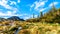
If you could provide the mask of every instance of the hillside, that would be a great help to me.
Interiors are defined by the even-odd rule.
[[[55,10],[57,9],[53,10],[55,11],[51,10],[42,17],[40,17],[41,19],[41,21],[50,23],[57,22],[55,23],[60,23],[60,9]]]
[[[38,17],[40,18],[36,18],[25,20],[28,22],[43,22],[52,23],[56,22],[54,23],[60,23],[60,8],[58,9],[57,9],[54,7],[42,16]]]

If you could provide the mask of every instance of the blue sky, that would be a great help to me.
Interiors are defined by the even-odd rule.
[[[60,2],[60,0],[0,0],[0,17],[7,18],[11,17],[12,16],[17,16],[24,19],[32,18],[34,12],[35,16],[36,18],[42,10],[43,13],[45,13],[50,9],[51,9],[53,3],[54,3],[54,4],[56,8],[60,8],[60,4],[59,6]],[[53,2],[53,1],[54,1],[55,2]]]

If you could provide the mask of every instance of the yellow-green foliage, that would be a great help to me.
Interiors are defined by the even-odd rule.
[[[51,25],[51,23],[47,23],[43,22],[44,23],[39,22],[33,23],[35,22],[29,23],[31,22],[24,22],[14,21],[14,24],[11,26],[0,26],[0,30],[4,32],[2,33],[11,34],[12,34],[16,31],[12,29],[17,28],[20,26],[22,27],[22,30],[21,30],[17,33],[22,34],[55,34],[53,33],[58,34],[59,33],[60,34],[60,24],[56,23],[52,23]]]
[[[46,24],[48,23],[29,23],[24,26],[28,27],[27,26],[29,27],[25,29],[21,29],[23,30],[18,33],[21,34],[22,33],[26,31],[27,30],[29,32],[31,33],[29,34],[37,34],[35,33],[40,34],[49,34],[47,33],[51,34],[55,34],[53,33],[58,34],[59,30],[60,32],[60,27],[58,23],[50,24],[51,23]],[[25,31],[24,31],[24,30],[25,30]],[[23,32],[22,32],[22,31],[23,31]]]
[[[29,22],[42,22],[53,23],[60,23],[60,7],[59,9],[53,8],[50,10],[41,17],[37,18],[29,19],[25,21]]]

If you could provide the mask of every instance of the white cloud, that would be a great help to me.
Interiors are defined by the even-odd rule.
[[[41,1],[47,2],[49,0],[38,0]]]
[[[5,5],[7,2],[7,0],[1,0],[0,2],[4,3]]]
[[[34,9],[39,9],[37,8],[41,7],[45,5],[45,2],[35,2],[35,6],[36,5]]]
[[[8,11],[4,14],[7,16],[23,16],[20,14],[14,14],[18,11]]]
[[[11,10],[13,11],[6,11],[6,13],[1,13],[4,11],[0,11],[0,15],[3,16],[14,16],[18,9],[10,6],[11,5],[6,4],[8,3],[8,0],[1,0],[0,3],[0,5],[7,9]],[[16,4],[16,2],[12,1],[11,0],[11,4]],[[18,16],[17,14],[16,16]]]
[[[23,20],[29,19],[31,17],[27,16],[23,18],[25,19]]]
[[[30,7],[30,12],[31,10],[34,6],[34,5],[33,3]]]
[[[18,4],[14,1],[9,1],[11,2],[10,5],[15,5]]]
[[[2,12],[0,12],[0,16],[6,16],[6,14]]]
[[[16,1],[19,3],[20,3],[20,0]]]
[[[5,13],[4,14],[1,10],[0,15],[1,16],[21,16],[17,14],[16,14],[12,13],[14,12],[8,11]]]
[[[34,7],[34,5],[33,3],[30,7],[32,7],[30,8]]]
[[[53,4],[54,3],[55,6],[56,4],[57,6],[58,2],[54,2],[50,4],[49,6],[50,8]]]
[[[18,10],[17,8],[13,7],[8,4],[8,1],[11,2],[11,5],[14,5],[12,4],[16,5],[17,3],[18,2],[7,0],[0,0],[0,5],[4,7],[6,9],[10,9],[8,10],[7,11],[3,13],[3,10],[5,9],[0,9],[0,16],[5,17],[3,18],[7,18],[10,16],[24,16],[21,14],[16,14]],[[8,17],[6,17],[7,15]],[[19,2],[20,2],[20,1],[19,0]]]
[[[16,8],[14,8],[13,11],[13,13],[17,13],[18,9]]]
[[[0,3],[0,5],[6,8],[6,9],[10,9],[13,8],[6,3],[9,1],[5,0],[1,0]]]
[[[7,19],[9,17],[5,16],[3,18]]]
[[[41,12],[47,9],[48,8],[44,8],[40,9],[40,11]]]
[[[14,16],[15,14],[15,12],[16,14],[18,9],[17,8],[13,8],[15,9],[12,9],[12,11],[7,11],[4,13],[8,16]],[[17,16],[19,15],[15,15]]]
[[[7,11],[7,14],[10,15],[13,13],[11,11]]]
[[[0,10],[4,10],[2,9],[0,9]]]
[[[25,20],[31,18],[33,18],[33,15],[24,14],[23,17],[24,15],[23,19]],[[36,15],[35,16],[36,18]]]
[[[30,6],[31,8],[30,7],[30,11],[32,7],[33,8],[35,9],[33,10],[40,10],[40,7],[43,8],[45,4],[48,0],[38,0],[40,1],[36,1]]]
[[[4,18],[8,18],[12,16],[24,16],[25,19],[29,18],[26,16],[28,14],[16,14],[11,11],[8,11],[4,13],[1,11],[0,12],[0,16]]]
[[[8,4],[7,5],[8,1],[9,0],[1,0],[0,3],[0,5],[7,9],[14,10],[12,9],[16,9],[14,7],[10,6],[11,5],[13,5],[14,3],[14,5],[18,4],[14,1],[9,1],[12,2],[10,4],[10,5]]]

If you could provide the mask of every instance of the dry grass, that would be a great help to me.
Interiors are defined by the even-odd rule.
[[[17,27],[17,25],[22,27],[22,30],[19,31],[18,34],[60,34],[60,24],[56,23],[51,23],[53,24],[47,23],[43,23],[37,22],[39,23],[34,23],[24,22],[14,21],[14,24],[9,26],[6,26],[3,24],[1,24],[5,26],[1,26],[0,27],[0,31],[5,31],[9,31],[9,29],[16,27]],[[11,34],[14,32],[12,31],[9,32]],[[6,33],[5,32],[2,32],[2,33]],[[8,32],[7,33],[5,34],[8,34]],[[5,22],[5,24],[6,24],[6,23]],[[1,33],[1,32],[0,32],[0,33]]]

